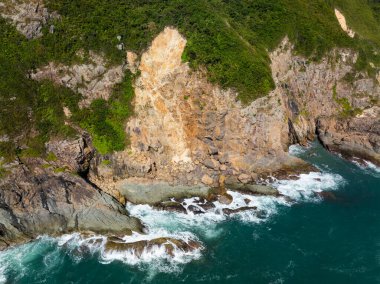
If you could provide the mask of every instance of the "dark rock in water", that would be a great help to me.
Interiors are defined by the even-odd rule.
[[[202,209],[194,205],[191,205],[187,207],[187,209],[197,215],[197,214],[201,214],[205,213]]]
[[[245,198],[244,201],[247,205],[249,204],[251,200],[247,198]]]
[[[215,206],[212,202],[207,202],[203,204],[199,204],[198,206],[199,206],[206,211],[210,210],[216,207]]]
[[[225,215],[229,215],[245,211],[253,210],[257,210],[257,207],[255,206],[251,207],[241,207],[236,209],[224,208],[222,210]]]
[[[181,203],[169,201],[170,202],[165,202],[158,204],[160,205],[155,206],[156,209],[168,211],[182,213],[187,213],[186,209],[185,209]]]
[[[230,195],[226,193],[225,193],[222,195],[218,196],[218,201],[222,204],[228,205],[232,203],[233,199],[234,198]]]
[[[328,191],[323,191],[318,193],[317,193],[320,197],[326,200],[337,200],[337,199],[336,195],[332,192]]]
[[[185,252],[193,251],[197,249],[201,249],[202,245],[195,241],[191,240],[187,242],[180,240],[172,238],[158,238],[151,240],[145,240],[129,243],[122,243],[118,242],[108,241],[105,246],[105,252],[120,251],[124,251],[133,250],[137,257],[141,257],[142,253],[146,251],[152,250],[153,247],[158,246],[164,246],[167,254],[174,257],[174,249],[178,248],[179,249]]]
[[[261,219],[265,219],[267,216],[267,212],[264,210],[260,210],[256,212],[256,216]]]

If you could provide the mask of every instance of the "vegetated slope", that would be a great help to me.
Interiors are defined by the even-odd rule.
[[[0,143],[0,155],[11,159],[16,152],[40,155],[43,151],[43,143],[53,136],[67,136],[75,131],[66,123],[62,107],[67,106],[73,114],[70,122],[88,129],[95,139],[95,146],[103,153],[122,149],[127,142],[123,129],[125,121],[131,113],[130,102],[133,96],[132,77],[129,73],[109,101],[95,100],[90,107],[80,110],[77,105],[80,96],[64,88],[59,88],[47,82],[37,83],[25,76],[29,71],[51,61],[70,63],[82,60],[75,55],[80,50],[93,50],[105,54],[112,64],[121,62],[125,56],[125,50],[116,49],[119,35],[126,50],[132,50],[140,53],[165,26],[175,26],[188,40],[183,58],[194,68],[206,68],[210,80],[226,88],[233,88],[239,92],[239,97],[245,104],[267,94],[274,86],[269,65],[268,50],[273,49],[286,34],[295,45],[297,52],[317,61],[327,51],[335,47],[352,47],[360,52],[357,68],[375,73],[369,62],[380,65],[379,56],[376,52],[380,44],[379,1],[353,0],[213,0],[164,0],[160,1],[146,0],[47,0],[46,5],[52,10],[56,10],[62,17],[54,22],[54,33],[49,33],[47,25],[41,38],[28,41],[4,20],[0,19],[0,62],[1,66],[0,99],[3,106],[0,111],[0,135],[7,135],[8,139],[2,139]],[[357,38],[351,39],[341,29],[334,15],[334,7],[339,8],[347,17],[348,24],[358,33]],[[28,151],[21,151],[25,145],[29,146]]]

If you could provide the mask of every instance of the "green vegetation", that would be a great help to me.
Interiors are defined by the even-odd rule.
[[[242,102],[249,102],[258,97],[265,95],[274,87],[269,66],[267,50],[274,49],[285,35],[289,35],[299,53],[318,59],[327,51],[336,46],[358,48],[363,55],[357,66],[361,68],[367,68],[368,60],[374,61],[370,42],[378,43],[378,25],[371,7],[366,1],[360,0],[315,1],[297,0],[203,0],[192,1],[184,0],[143,1],[129,0],[124,1],[106,0],[53,0],[47,1],[50,8],[58,11],[64,18],[56,23],[56,33],[44,36],[44,43],[54,48],[48,53],[64,61],[74,60],[77,49],[92,49],[104,53],[114,62],[118,62],[125,55],[114,47],[118,44],[117,36],[121,36],[123,42],[127,49],[141,52],[162,29],[168,25],[178,27],[188,40],[183,59],[190,62],[191,66],[195,68],[202,66],[208,70],[209,79],[225,87],[232,87],[239,91]],[[335,17],[333,8],[337,6],[351,17],[355,14],[358,22],[364,23],[359,32],[363,31],[363,41],[353,41],[340,28]],[[358,15],[357,10],[364,11]]]
[[[362,109],[358,108],[353,109],[349,101],[346,97],[342,98],[338,98],[336,87],[336,84],[333,88],[333,100],[339,104],[341,108],[340,115],[342,118],[346,118],[353,117],[362,113]]]
[[[122,83],[117,85],[110,99],[107,101],[103,99],[97,99],[92,102],[89,108],[76,112],[72,119],[77,122],[80,126],[89,131],[93,138],[94,145],[100,153],[105,154],[114,151],[123,150],[128,142],[125,131],[125,123],[127,119],[132,113],[132,108],[131,104],[134,94],[132,83],[133,78],[131,73],[127,72]]]
[[[205,68],[210,80],[226,88],[235,88],[239,93],[239,97],[245,104],[267,94],[274,87],[269,64],[268,50],[274,49],[287,34],[293,43],[298,53],[307,56],[312,60],[318,60],[328,51],[335,47],[347,47],[357,49],[360,55],[355,68],[373,75],[375,70],[370,63],[380,66],[380,3],[376,0],[174,0],[44,0],[50,9],[58,11],[62,18],[54,21],[54,33],[48,33],[48,24],[44,29],[44,37],[28,41],[4,20],[0,18],[0,114],[0,137],[8,137],[0,141],[0,155],[11,161],[16,155],[27,156],[39,155],[45,151],[43,144],[52,137],[65,137],[75,135],[75,130],[68,125],[78,125],[89,131],[94,139],[94,144],[102,154],[123,149],[128,142],[124,129],[126,121],[132,113],[131,101],[133,97],[132,75],[128,74],[109,100],[94,100],[89,108],[79,109],[78,104],[81,97],[68,89],[56,86],[49,82],[36,82],[28,78],[28,72],[51,61],[69,64],[85,60],[76,55],[79,50],[86,52],[93,50],[105,55],[110,65],[122,62],[125,58],[125,51],[117,50],[116,45],[122,42],[126,49],[141,53],[165,26],[175,26],[187,38],[187,45],[182,58],[194,68]],[[348,24],[358,33],[355,39],[349,38],[341,29],[334,15],[335,6],[345,14]],[[340,101],[344,113],[353,113],[347,101]],[[69,108],[73,115],[69,120],[62,111],[64,106]],[[347,76],[348,81],[354,79]]]

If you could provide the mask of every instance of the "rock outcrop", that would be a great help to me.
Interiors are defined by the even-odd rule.
[[[107,62],[103,57],[90,51],[88,63],[78,64],[68,66],[61,64],[51,63],[48,65],[38,69],[31,74],[31,78],[39,81],[44,80],[50,80],[55,83],[69,88],[74,91],[83,95],[83,100],[80,102],[80,106],[89,106],[92,101],[100,98],[108,100],[115,85],[123,81],[124,73],[127,67],[127,63],[110,67],[107,67]]]
[[[87,183],[80,177],[67,171],[61,172],[50,168],[40,159],[34,159],[27,164],[13,165],[6,177],[0,180],[0,250],[15,243],[28,241],[42,234],[57,235],[73,231],[91,231],[96,233],[124,235],[133,231],[141,232],[142,226],[138,219],[129,216],[125,208],[112,197]]]
[[[369,78],[364,72],[357,72],[352,68],[357,59],[357,54],[350,50],[334,50],[319,62],[311,62],[305,58],[292,54],[293,47],[286,38],[279,48],[271,54],[273,77],[276,83],[276,92],[282,95],[286,105],[290,124],[290,142],[304,144],[313,139],[317,135],[327,149],[347,155],[370,160],[376,164],[380,164],[379,153],[379,143],[380,135],[379,131],[380,117],[379,109],[380,93],[379,83],[373,78]]]
[[[23,34],[29,39],[40,37],[42,36],[42,27],[47,24],[50,20],[59,18],[59,15],[55,12],[49,12],[47,8],[44,7],[43,2],[39,0],[22,1],[11,0],[7,0],[0,4],[0,15],[5,18],[10,19],[14,24],[19,32]],[[55,26],[51,25],[49,30],[52,32],[54,31],[54,27]]]
[[[102,157],[95,158],[89,178],[100,187],[108,189],[111,193],[119,190],[117,186],[123,186],[121,181],[115,184],[115,180],[121,180],[138,177],[151,179],[152,183],[164,181],[172,185],[186,185],[190,186],[204,184],[208,186],[219,186],[225,177],[234,177],[238,182],[240,176],[245,183],[257,181],[260,176],[275,174],[284,171],[307,166],[302,160],[289,156],[286,152],[289,143],[287,117],[282,96],[274,92],[270,96],[259,99],[247,106],[242,105],[234,91],[223,90],[207,81],[205,74],[201,71],[192,71],[187,64],[182,62],[181,57],[186,44],[186,39],[182,37],[176,29],[166,28],[152,43],[151,47],[142,55],[139,67],[140,75],[135,83],[135,116],[129,120],[126,130],[132,143],[129,150],[106,156],[109,162],[105,166]]]

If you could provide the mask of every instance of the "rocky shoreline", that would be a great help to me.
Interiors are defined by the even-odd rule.
[[[81,106],[89,105],[94,98],[108,99],[113,87],[122,80],[127,69],[137,76],[133,86],[135,93],[134,103],[135,112],[125,127],[131,145],[125,150],[104,155],[98,154],[92,145],[90,135],[79,128],[80,137],[73,139],[53,139],[45,144],[47,151],[55,159],[21,158],[3,166],[6,173],[0,180],[0,250],[15,244],[29,241],[44,233],[55,236],[73,232],[91,232],[119,238],[132,232],[144,233],[144,225],[124,208],[127,202],[152,205],[157,209],[190,214],[202,214],[213,206],[214,200],[226,205],[233,201],[226,190],[257,196],[283,197],[277,190],[267,185],[271,178],[292,179],[302,173],[317,171],[313,166],[300,159],[289,155],[288,147],[293,144],[305,144],[318,138],[326,149],[350,157],[362,158],[380,166],[380,76],[372,78],[363,72],[353,73],[358,54],[351,50],[339,49],[333,50],[318,62],[311,61],[295,54],[293,46],[286,37],[270,54],[272,74],[276,87],[267,97],[260,98],[247,105],[242,105],[235,90],[225,90],[209,82],[204,70],[193,70],[181,58],[187,42],[175,27],[166,27],[153,41],[150,47],[140,55],[126,51],[126,63],[109,69],[103,56],[91,53],[93,63],[69,66],[53,63],[40,67],[29,75],[35,80],[50,80],[85,95]],[[7,16],[15,22],[19,30],[29,37],[41,36],[41,25],[52,16],[42,7],[33,10],[39,16],[27,26],[20,18],[35,6],[24,5],[16,14]],[[133,244],[137,251],[157,245],[164,245],[169,254],[176,247],[186,250],[199,249],[200,245],[172,239],[158,239]],[[229,215],[246,210],[257,210],[247,202],[246,206],[235,209],[225,209],[222,213]],[[131,247],[116,241],[109,244],[108,249]],[[183,204],[184,198],[198,197],[197,204]],[[346,79],[349,74],[354,78],[350,83]]]

